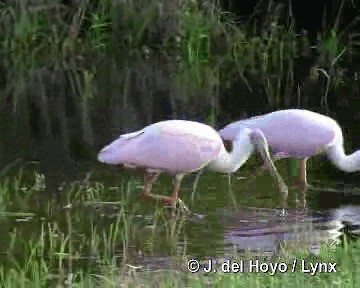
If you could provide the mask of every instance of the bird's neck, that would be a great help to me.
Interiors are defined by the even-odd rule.
[[[348,155],[346,155],[343,147],[343,145],[338,144],[340,145],[335,145],[329,149],[327,155],[332,163],[336,166],[341,170],[345,172],[353,172],[360,171],[360,150],[357,151],[352,154]]]
[[[238,170],[248,159],[254,151],[254,146],[251,142],[249,131],[245,130],[235,138],[233,144],[233,148],[231,152],[227,152],[224,146],[222,147],[218,158],[215,160],[209,163],[208,168],[214,171],[225,173],[232,173]]]

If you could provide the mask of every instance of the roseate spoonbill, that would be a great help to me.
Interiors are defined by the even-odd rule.
[[[237,132],[244,128],[255,129],[260,129],[265,136],[271,151],[274,153],[274,158],[294,158],[300,160],[300,169],[298,177],[296,180],[298,186],[302,188],[310,187],[307,182],[306,171],[306,162],[308,158],[320,154],[325,154],[332,163],[341,170],[345,172],[353,172],[360,171],[360,149],[349,156],[345,154],[343,146],[343,138],[342,131],[338,123],[333,119],[327,116],[307,110],[299,109],[290,109],[286,110],[281,110],[266,114],[245,119],[229,124],[218,132],[225,141],[236,139]]]
[[[174,205],[177,201],[179,188],[184,175],[206,167],[211,170],[226,173],[232,173],[239,169],[247,160],[255,149],[260,153],[269,171],[276,181],[281,191],[287,195],[287,187],[271,160],[266,139],[260,130],[241,129],[233,139],[233,149],[231,153],[227,153],[220,136],[215,129],[205,124],[184,120],[168,120],[152,124],[138,131],[122,135],[99,152],[98,161],[112,165],[122,164],[126,167],[144,170],[144,190],[140,195],[145,198],[157,199],[164,204]],[[166,172],[173,176],[173,191],[170,197],[151,194],[152,185],[161,172]]]

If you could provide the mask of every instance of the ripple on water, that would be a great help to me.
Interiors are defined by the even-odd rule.
[[[224,240],[225,250],[230,251],[245,252],[245,251],[261,253],[273,255],[278,252],[278,246],[280,242],[294,248],[301,248],[307,251],[316,252],[323,241],[336,241],[341,234],[341,230],[345,225],[340,216],[339,207],[336,212],[331,210],[325,211],[302,211],[294,209],[289,209],[286,217],[280,217],[277,211],[272,209],[257,209],[245,208],[235,212],[224,209],[222,220],[224,227]]]

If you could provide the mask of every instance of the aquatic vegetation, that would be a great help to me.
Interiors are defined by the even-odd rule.
[[[194,202],[197,212],[206,214],[204,219],[187,219],[180,215],[171,218],[171,212],[159,206],[154,210],[153,204],[138,202],[136,178],[124,176],[120,178],[105,171],[101,175],[96,173],[85,181],[66,183],[61,187],[60,199],[44,193],[42,175],[27,172],[1,182],[0,193],[2,201],[0,238],[0,284],[5,287],[38,287],[71,285],[75,287],[118,287],[120,283],[126,287],[140,286],[182,286],[227,285],[231,287],[236,285],[286,285],[291,287],[302,284],[339,285],[343,287],[356,287],[359,280],[356,272],[360,267],[360,255],[359,242],[345,238],[341,241],[331,230],[338,230],[329,220],[327,229],[324,223],[314,223],[297,212],[288,218],[287,224],[279,221],[273,209],[233,208],[231,196],[226,192],[227,178],[214,175],[202,175]],[[252,226],[255,234],[260,232],[262,226],[287,235],[295,235],[292,239],[267,243],[275,246],[272,255],[263,251],[242,251],[237,247],[226,247],[224,235],[240,235],[242,230],[235,227],[236,223],[250,231]],[[212,257],[220,263],[230,261],[239,263],[258,260],[262,263],[282,263],[277,272],[265,271],[265,266],[256,273],[189,273],[187,263],[192,259],[199,259],[205,266]],[[244,178],[233,182],[239,181],[242,185],[233,185],[235,201],[246,207],[260,200],[261,206],[275,207],[273,196],[267,198],[260,184],[255,191]],[[312,277],[310,263],[336,263],[336,273],[317,273]],[[324,239],[313,246],[316,233],[325,230],[334,235],[328,240]],[[153,188],[159,193],[167,192],[169,184],[164,178]],[[298,261],[295,272],[281,272],[285,265],[291,269],[294,259]],[[258,182],[270,188],[271,178],[263,176]],[[184,189],[192,191],[192,183],[185,180]],[[104,179],[107,184],[100,184],[96,178]],[[185,197],[191,198],[191,193],[183,193]],[[298,240],[303,242],[301,247],[296,244]],[[290,206],[297,204],[292,198]],[[274,194],[273,189],[267,189],[270,194]],[[248,188],[254,193],[247,193]],[[315,201],[310,199],[313,206]]]

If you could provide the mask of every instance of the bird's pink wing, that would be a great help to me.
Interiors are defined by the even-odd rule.
[[[324,118],[317,119],[302,117],[304,115],[290,114],[267,119],[267,121],[258,121],[258,125],[254,124],[254,126],[261,129],[265,136],[272,151],[276,154],[286,157],[304,158],[313,156],[325,151],[328,146],[333,142],[336,134],[336,128],[333,124],[326,121],[320,121]]]
[[[218,132],[223,139],[233,139],[242,127],[246,127],[253,129],[260,129],[264,134],[272,152],[283,157],[293,157],[300,158],[309,157],[323,152],[334,140],[337,133],[341,133],[335,121],[322,115],[312,112],[304,110],[297,110],[287,110],[279,111],[261,116],[238,121],[228,125]]]
[[[221,143],[212,139],[207,139],[203,137],[198,137],[192,133],[182,133],[178,134],[169,132],[149,133],[146,132],[130,139],[119,138],[103,149],[103,155],[107,154],[107,157],[103,156],[103,162],[111,164],[127,164],[136,166],[162,170],[172,173],[181,173],[190,172],[199,169],[210,161],[216,158],[220,151]]]

